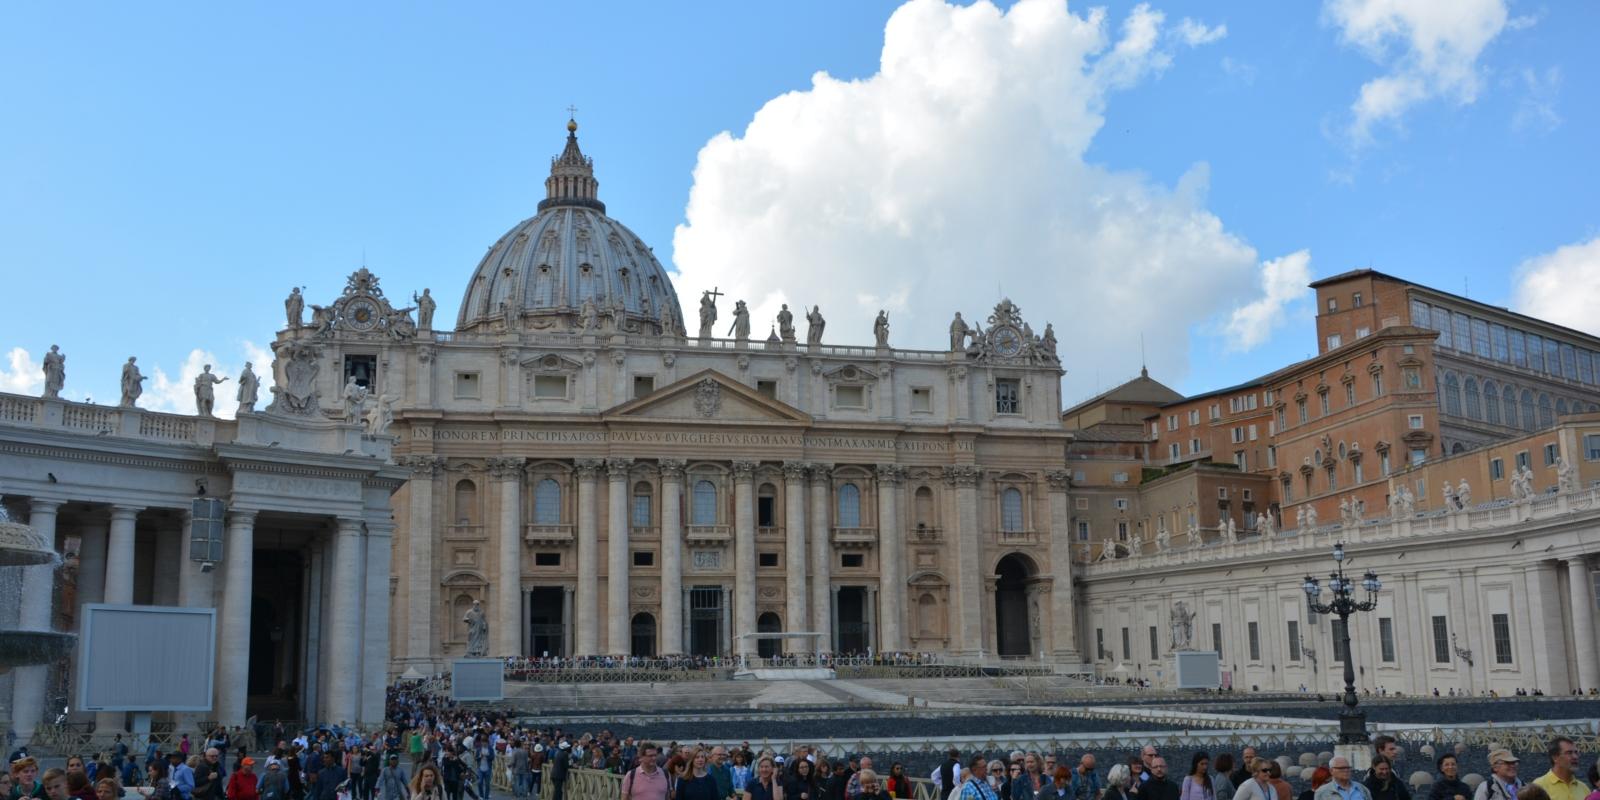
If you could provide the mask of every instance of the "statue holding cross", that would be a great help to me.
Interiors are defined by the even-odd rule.
[[[700,302],[699,319],[700,323],[699,330],[699,338],[703,340],[710,339],[713,335],[713,328],[717,318],[716,297],[723,295],[715,286],[712,290],[704,291]]]

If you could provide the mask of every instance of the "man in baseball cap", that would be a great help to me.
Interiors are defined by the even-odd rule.
[[[1488,754],[1492,772],[1490,777],[1480,783],[1474,794],[1474,800],[1515,800],[1517,794],[1525,785],[1518,776],[1518,759],[1515,754],[1506,749],[1497,749]]]

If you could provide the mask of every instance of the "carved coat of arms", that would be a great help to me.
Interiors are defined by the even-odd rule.
[[[709,418],[716,416],[720,409],[722,401],[720,384],[707,377],[696,386],[694,405],[696,411],[700,416]]]

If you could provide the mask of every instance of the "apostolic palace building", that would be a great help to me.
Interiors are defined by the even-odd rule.
[[[372,722],[382,718],[383,687],[397,674],[446,670],[478,629],[484,655],[545,657],[920,652],[958,659],[1027,659],[1081,674],[1170,680],[1172,650],[1216,650],[1226,684],[1242,690],[1333,689],[1345,658],[1357,660],[1361,687],[1398,693],[1600,687],[1594,557],[1600,538],[1600,339],[1366,269],[1316,283],[1318,355],[1239,385],[1185,398],[1146,374],[1063,411],[1054,310],[1004,301],[956,316],[937,350],[898,347],[887,318],[825,321],[823,308],[786,309],[770,325],[713,287],[675,287],[649,247],[607,212],[572,124],[536,212],[493,242],[469,278],[453,326],[436,317],[431,291],[396,290],[362,267],[332,299],[290,294],[271,363],[224,385],[238,419],[212,417],[213,379],[196,380],[198,415],[140,410],[137,363],[129,361],[118,406],[62,400],[60,362],[47,355],[45,396],[0,395],[0,487],[8,514],[54,542],[65,563],[24,568],[22,581],[0,581],[0,628],[75,630],[86,602],[217,609],[215,708],[190,717],[239,724],[248,716]],[[1378,609],[1352,622],[1352,655],[1330,621],[1308,611],[1304,577],[1326,575],[1334,542],[1345,542],[1353,570],[1379,572]],[[69,659],[0,676],[8,727],[24,739],[76,698]],[[127,714],[69,712],[108,731],[127,729]],[[213,532],[199,499],[222,501]]]

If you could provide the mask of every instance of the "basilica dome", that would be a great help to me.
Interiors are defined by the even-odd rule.
[[[606,215],[604,205],[598,198],[592,160],[581,153],[576,136],[577,123],[569,121],[567,142],[562,154],[552,159],[546,199],[539,203],[538,214],[517,224],[490,246],[466,289],[457,322],[457,330],[579,330],[604,318],[617,329],[633,332],[682,331],[682,317],[677,296],[665,270],[645,244],[626,226]]]

